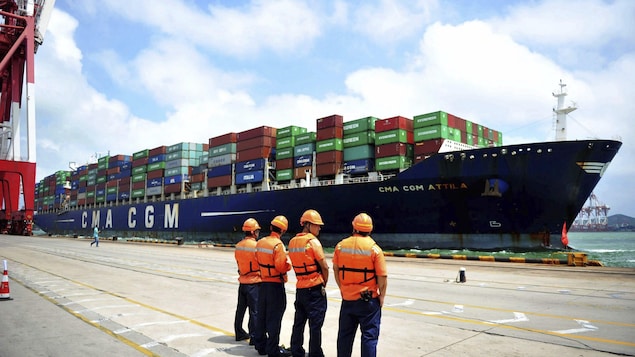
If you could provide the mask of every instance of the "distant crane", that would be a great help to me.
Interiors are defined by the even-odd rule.
[[[588,204],[583,207],[576,218],[571,228],[574,231],[606,231],[608,228],[608,212],[610,207],[600,202],[595,194],[592,192],[588,200]]]

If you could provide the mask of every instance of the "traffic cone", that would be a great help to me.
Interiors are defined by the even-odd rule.
[[[9,282],[8,277],[7,262],[8,261],[4,260],[4,270],[1,283],[0,284],[0,300],[13,300],[10,296]]]

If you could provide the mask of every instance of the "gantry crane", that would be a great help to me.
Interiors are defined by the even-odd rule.
[[[32,234],[32,223],[34,208],[35,176],[36,169],[35,136],[35,87],[34,56],[38,47],[42,42],[54,4],[54,0],[0,0],[0,164],[0,233],[21,234],[28,235]],[[22,132],[22,115],[24,111],[26,134]],[[24,140],[27,145],[26,153],[22,153],[21,144]],[[26,91],[23,96],[23,82],[26,82]],[[24,104],[27,110],[22,111]],[[26,103],[22,103],[23,97]]]

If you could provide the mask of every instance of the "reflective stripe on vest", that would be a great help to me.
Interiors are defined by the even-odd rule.
[[[261,278],[265,279],[268,278],[279,278],[284,283],[284,277],[287,273],[282,273],[277,270],[275,266],[274,257],[274,251],[277,246],[282,243],[278,243],[271,248],[261,246],[257,247],[257,254],[260,253],[262,254],[258,256],[258,261],[260,269],[261,274]]]

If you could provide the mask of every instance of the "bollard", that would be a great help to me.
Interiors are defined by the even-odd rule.
[[[466,269],[463,267],[462,266],[459,270],[459,282],[461,283],[465,283],[466,281]]]

